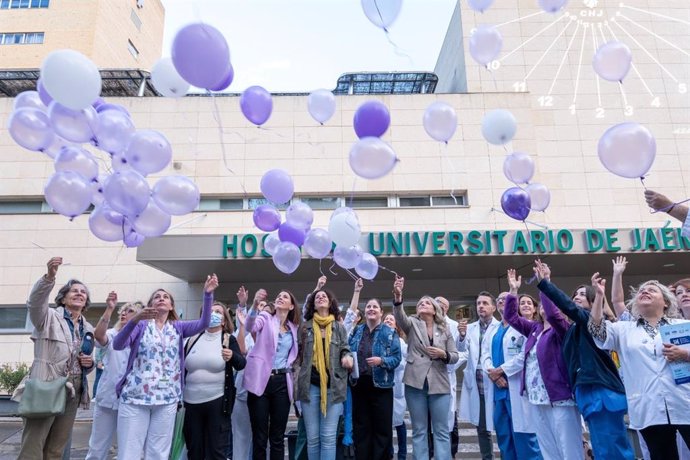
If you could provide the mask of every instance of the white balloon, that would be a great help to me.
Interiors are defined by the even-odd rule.
[[[481,128],[483,137],[491,144],[496,145],[502,145],[511,141],[515,135],[517,130],[517,121],[510,111],[503,109],[497,109],[486,113],[482,121]]]
[[[305,230],[310,229],[313,222],[313,211],[309,205],[304,202],[296,201],[289,206],[286,211],[286,222],[290,223],[294,227]]]
[[[336,245],[348,247],[354,245],[358,242],[361,235],[361,230],[357,219],[354,214],[345,212],[332,217],[329,224],[329,234],[332,240]]]
[[[427,107],[423,117],[423,125],[428,135],[438,141],[447,143],[452,137],[457,128],[457,116],[453,107],[446,103],[438,101],[433,103]]]
[[[482,13],[492,5],[494,0],[467,0],[468,5],[472,10],[477,11]]]
[[[612,40],[600,46],[594,54],[592,64],[595,71],[600,77],[606,80],[616,82],[621,82],[630,70],[632,62],[632,53],[629,47],[620,41]]]
[[[156,204],[152,198],[146,208],[132,221],[132,226],[137,233],[146,237],[156,237],[164,234],[170,226],[171,222],[171,216],[162,210]]]
[[[322,259],[330,253],[332,246],[332,241],[328,232],[320,228],[314,228],[307,233],[303,247],[304,247],[308,255],[314,258]]]
[[[299,267],[301,260],[301,253],[298,246],[291,242],[281,242],[278,246],[273,257],[274,265],[282,272],[286,274],[291,274]]]
[[[612,173],[625,178],[640,178],[645,176],[653,164],[656,152],[656,142],[654,137],[646,127],[634,122],[624,122],[609,128],[601,137],[598,144],[598,154],[601,162]]]
[[[561,10],[568,2],[568,0],[538,0],[538,3],[541,9],[549,13],[555,13]]]
[[[76,145],[64,146],[57,155],[54,161],[55,171],[72,171],[81,175],[89,181],[93,181],[98,178],[99,170],[98,164],[90,152]]]
[[[354,143],[351,148],[349,155],[349,163],[354,173],[363,178],[368,179],[377,179],[383,177],[393,170],[398,160],[395,152],[389,144],[377,137],[363,137]]]
[[[157,205],[164,211],[169,214],[178,216],[187,214],[193,211],[198,207],[200,200],[200,193],[198,188],[192,180],[185,176],[179,175],[173,175],[161,178],[154,186],[152,190],[152,196]]]
[[[400,12],[402,5],[402,0],[361,0],[361,5],[365,14],[369,20],[372,23],[385,31],[395,22]]]
[[[191,87],[179,74],[175,68],[171,57],[166,57],[158,60],[154,65],[151,72],[151,79],[156,90],[164,96],[174,98],[179,98],[185,96]]]
[[[355,268],[356,273],[360,276],[365,279],[370,280],[374,279],[379,269],[379,265],[376,257],[369,253],[364,253],[360,261]]]
[[[479,25],[471,35],[469,41],[469,51],[475,61],[482,65],[486,66],[491,62],[497,58],[501,51],[503,42],[502,35],[495,27],[486,25]]]
[[[531,183],[525,188],[529,195],[531,204],[530,209],[536,211],[544,211],[549,206],[551,197],[549,189],[544,185],[540,183]]]
[[[309,113],[315,120],[323,125],[327,121],[332,117],[335,112],[336,106],[336,102],[335,97],[332,91],[324,89],[321,89],[311,92],[307,101]]]
[[[277,230],[266,235],[263,241],[263,244],[265,252],[272,256],[274,255],[278,247],[281,242],[278,235]]]
[[[336,247],[333,254],[333,260],[341,267],[347,269],[353,269],[359,264],[363,256],[363,249],[357,244],[349,247],[341,246]]]
[[[77,173],[70,171],[60,171],[53,174],[46,185],[44,191],[45,198],[50,207],[58,213],[68,217],[73,218],[83,213],[91,205],[91,189],[89,183],[84,177]]]
[[[521,184],[529,182],[533,176],[535,167],[533,159],[527,154],[523,152],[513,152],[505,157],[503,168],[504,174],[508,180],[517,184]]]
[[[41,80],[44,87],[51,97],[63,105],[71,109],[76,110],[87,108],[99,97],[101,90],[101,77],[97,66],[83,54],[70,49],[52,51],[43,61],[41,67]]]

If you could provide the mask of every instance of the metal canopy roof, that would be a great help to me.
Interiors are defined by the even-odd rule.
[[[434,73],[428,72],[360,72],[358,73],[346,73],[339,77],[334,93],[338,95],[356,94],[415,94],[434,93],[439,78]]]

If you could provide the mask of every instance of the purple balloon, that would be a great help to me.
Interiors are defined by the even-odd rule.
[[[221,82],[217,85],[215,87],[209,88],[212,91],[220,91],[224,90],[229,87],[232,82],[234,78],[234,68],[230,63],[225,75],[225,76]]]
[[[52,175],[44,189],[44,194],[47,202],[53,210],[61,214],[70,218],[74,218],[84,212],[91,205],[91,190],[89,181],[79,174],[71,171],[60,171]]]
[[[37,91],[41,100],[46,107],[49,106],[53,99],[50,95],[45,88],[41,79],[39,78],[37,82]]]
[[[171,57],[176,70],[183,79],[194,86],[211,90],[218,87],[227,79],[227,70],[230,65],[230,53],[228,45],[222,33],[210,25],[198,23],[185,26],[177,33],[173,41]]]
[[[112,174],[105,186],[104,193],[106,201],[112,209],[126,216],[134,217],[139,214],[147,207],[151,193],[151,191],[146,179],[137,172],[133,170],[124,170]]]
[[[106,103],[104,99],[100,97],[99,97],[92,103],[92,107],[97,110],[98,108]]]
[[[132,248],[140,246],[144,242],[145,238],[144,236],[139,234],[136,231],[132,230],[125,234],[123,241],[128,248]]]
[[[108,110],[97,113],[98,124],[96,130],[96,137],[97,147],[113,155],[124,151],[136,130],[129,116],[118,110]]]
[[[273,105],[272,102],[271,95],[267,90],[260,86],[251,86],[244,91],[240,98],[240,106],[242,112],[248,120],[258,126],[263,125],[269,118],[272,112]]]
[[[30,107],[44,111],[46,107],[40,98],[39,94],[35,91],[25,91],[20,93],[15,97],[13,105],[13,109],[16,110],[25,107]]]
[[[279,204],[286,203],[292,198],[294,191],[294,185],[292,179],[287,171],[280,169],[273,169],[266,172],[262,177],[260,184],[260,189],[265,198],[274,203]]]
[[[112,242],[122,240],[125,234],[125,217],[121,214],[111,209],[105,202],[100,205],[96,206],[89,216],[89,227],[92,234],[103,241]]]
[[[184,215],[193,211],[199,206],[200,200],[200,193],[198,188],[194,182],[186,176],[178,175],[174,175],[164,177],[158,180],[154,186],[152,196],[156,204],[166,213],[177,216]]]
[[[513,187],[506,190],[501,197],[501,206],[506,215],[514,219],[520,221],[524,221],[530,213],[531,205],[531,200],[528,192],[518,187]]]
[[[35,151],[43,151],[52,145],[55,139],[55,135],[48,117],[44,112],[38,109],[29,107],[25,107],[16,110],[11,114],[8,125],[8,131],[15,142],[24,148]]]
[[[281,224],[278,230],[278,234],[281,242],[291,242],[298,246],[302,246],[304,242],[306,237],[306,233],[304,229],[298,228],[287,222]]]
[[[167,138],[161,132],[150,130],[140,130],[133,135],[130,140],[124,153],[125,158],[130,166],[139,172],[144,175],[159,172],[166,168],[172,159],[172,148]]]
[[[90,152],[76,145],[69,145],[63,147],[55,157],[54,164],[56,171],[70,171],[75,172],[81,175],[90,182],[98,179],[99,169],[98,164]]]
[[[72,142],[81,143],[95,141],[98,124],[97,112],[91,106],[78,110],[73,110],[55,101],[51,103],[48,111],[48,115],[56,134]]]
[[[359,138],[371,136],[376,137],[380,137],[386,132],[390,124],[390,115],[386,106],[378,100],[371,100],[365,102],[359,106],[354,116],[353,123],[356,134]]]
[[[253,220],[256,227],[264,231],[270,232],[279,228],[281,223],[281,217],[279,211],[272,205],[268,204],[264,204],[257,207],[254,211],[253,216]]]
[[[118,104],[105,103],[100,105],[96,108],[97,113],[101,113],[106,111],[109,110],[117,110],[123,113],[129,117],[131,116],[128,110],[123,106]]]

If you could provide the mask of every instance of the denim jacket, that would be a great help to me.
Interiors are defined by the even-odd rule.
[[[395,370],[401,362],[401,351],[399,337],[396,331],[384,324],[380,324],[375,330],[372,340],[372,356],[377,356],[382,358],[382,365],[372,368],[372,375],[374,386],[378,388],[392,388],[394,385],[394,376]],[[363,334],[364,328],[368,327],[365,323],[356,327],[351,334],[349,341],[352,353],[356,355]]]

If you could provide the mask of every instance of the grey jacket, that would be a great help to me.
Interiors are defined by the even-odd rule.
[[[449,358],[448,362],[438,359],[432,360],[425,350],[430,344],[426,329],[426,323],[415,315],[407,316],[401,305],[394,305],[393,312],[397,323],[407,336],[407,343],[408,347],[405,371],[403,378],[403,383],[417,389],[423,389],[425,381],[428,381],[428,394],[450,394],[450,383],[446,365],[456,363],[459,359],[459,354],[452,336],[447,327],[443,327],[434,322],[433,327],[433,346],[445,350]]]
[[[329,403],[335,404],[342,402],[346,399],[347,390],[348,370],[342,367],[341,358],[350,353],[346,329],[338,321],[334,321],[330,344],[329,363],[330,386],[328,390]],[[300,367],[298,371],[296,400],[309,402],[314,343],[313,319],[303,323],[298,334],[299,340],[299,355],[297,362]]]

